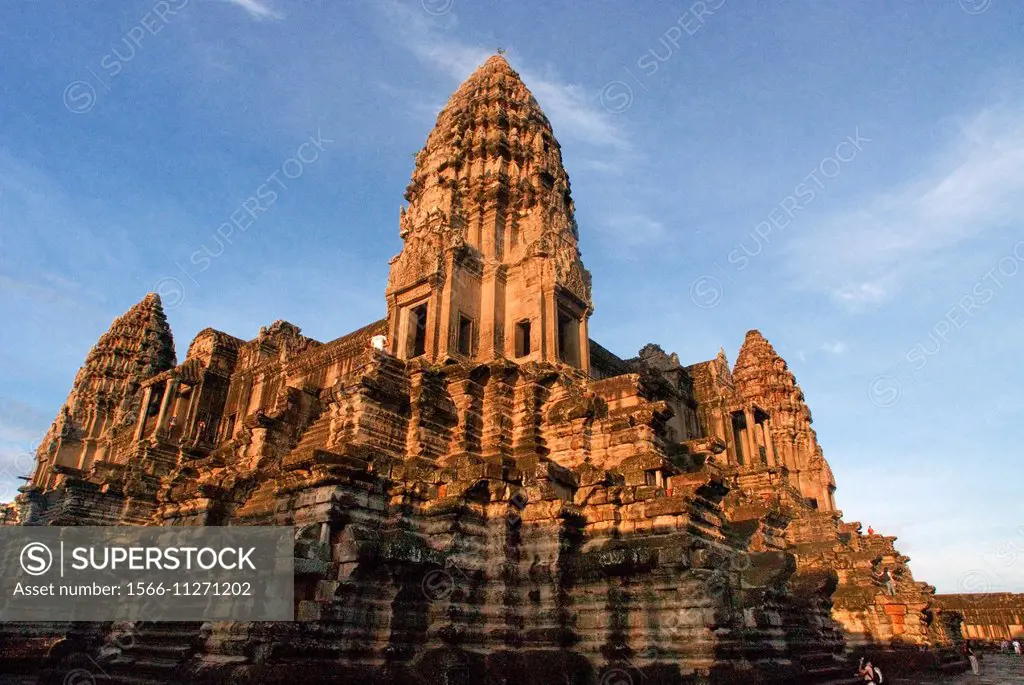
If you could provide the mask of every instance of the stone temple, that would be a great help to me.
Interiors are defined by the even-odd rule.
[[[858,655],[867,654],[896,671],[963,668],[952,647],[960,635],[955,616],[943,614],[930,585],[915,580],[893,537],[864,533],[835,507],[835,481],[812,427],[811,413],[791,369],[759,331],[748,332],[734,365],[724,355],[688,365],[653,343],[624,360],[590,339],[591,275],[582,264],[570,185],[551,126],[532,94],[504,58],[495,55],[454,93],[417,156],[397,228],[405,245],[390,264],[385,318],[327,343],[308,338],[293,324],[278,320],[247,341],[208,327],[194,338],[180,364],[159,297],[151,293],[114,322],[89,354],[37,455],[38,466],[16,502],[14,518],[23,525],[288,525],[296,530],[296,622],[152,623],[103,666],[108,682],[565,683],[847,683]],[[100,654],[110,641],[110,624],[36,624],[3,624],[3,672],[54,673],[68,653]]]

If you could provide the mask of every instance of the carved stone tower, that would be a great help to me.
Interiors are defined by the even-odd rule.
[[[811,412],[805,401],[803,393],[787,364],[758,330],[751,330],[747,334],[739,353],[733,373],[737,391],[744,399],[754,402],[770,412],[774,445],[780,462],[788,468],[802,495],[810,499],[820,510],[834,511],[834,478],[813,430]]]
[[[590,275],[581,262],[569,182],[551,126],[527,87],[502,56],[493,56],[462,85],[441,112],[423,150],[419,151],[399,223],[404,250],[392,260],[387,291],[389,352],[402,359],[421,357],[435,364],[455,360],[486,362],[497,358],[562,363],[589,372],[588,318],[592,312]]]
[[[175,365],[175,354],[172,336],[158,294],[151,293],[116,319],[91,350],[76,376],[71,392],[39,448],[37,454],[37,468],[30,485],[46,490],[52,487],[63,472],[86,472],[101,455],[104,445],[102,439],[116,426],[133,424],[140,410],[138,390],[142,381]]]

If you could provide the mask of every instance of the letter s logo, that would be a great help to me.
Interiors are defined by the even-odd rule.
[[[26,545],[23,549],[20,556],[20,562],[23,569],[27,574],[34,576],[42,575],[49,571],[53,562],[53,557],[52,553],[47,546],[42,543],[37,542],[33,542]]]

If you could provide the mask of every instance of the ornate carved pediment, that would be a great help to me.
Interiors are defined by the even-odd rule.
[[[444,270],[445,255],[451,250],[462,250],[466,247],[464,218],[457,215],[450,216],[440,208],[434,207],[423,216],[414,219],[412,211],[403,210],[400,219],[400,234],[405,242],[402,252],[392,260],[389,287],[400,287],[433,274],[443,274]]]
[[[557,237],[554,233],[549,231],[544,233],[526,247],[524,253],[526,257],[535,257],[540,256],[544,257],[551,256],[555,250],[555,244]]]
[[[566,288],[582,301],[588,304],[591,302],[591,275],[589,271],[584,268],[580,260],[576,258],[567,265],[558,275],[558,280],[560,284]]]
[[[582,264],[579,251],[574,242],[556,231],[550,230],[545,232],[528,246],[525,251],[525,257],[553,257],[555,261],[556,282],[571,292],[584,303],[591,304],[591,274]]]

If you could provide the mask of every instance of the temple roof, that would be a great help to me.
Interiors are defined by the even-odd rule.
[[[150,292],[139,302],[113,321],[107,332],[103,334],[88,354],[84,364],[76,377],[75,388],[80,390],[83,382],[93,375],[110,375],[111,371],[120,376],[129,376],[142,379],[173,367],[176,359],[173,338],[158,294]],[[128,365],[124,367],[119,363],[127,359]]]
[[[48,452],[55,439],[61,436],[83,437],[88,426],[104,425],[104,421],[91,421],[98,414],[113,414],[114,423],[120,423],[132,410],[131,404],[138,388],[144,380],[174,367],[176,359],[173,340],[159,296],[155,293],[150,293],[115,320],[90,351],[78,373],[67,399],[37,451],[42,453]]]
[[[738,354],[733,373],[739,392],[750,399],[765,400],[765,395],[771,393],[791,394],[794,390],[800,396],[792,398],[802,402],[803,398],[795,379],[786,362],[776,351],[769,341],[757,329],[751,329],[747,334]]]
[[[785,413],[793,414],[793,419],[811,434],[812,417],[803,392],[785,360],[779,355],[771,344],[757,329],[748,332],[739,352],[733,373],[738,393],[750,401],[756,402],[778,417]],[[814,450],[818,449],[815,442]]]
[[[530,91],[504,58],[496,55],[487,60],[456,90],[440,113],[423,149],[416,155],[416,163],[406,195],[409,205],[408,213],[403,213],[402,237],[420,226],[438,221],[458,231],[467,232],[467,241],[474,244],[474,235],[465,228],[487,221],[512,224],[529,215],[535,215],[538,228],[576,234],[568,177],[563,166],[559,147],[548,120]],[[485,245],[475,245],[487,252]]]

